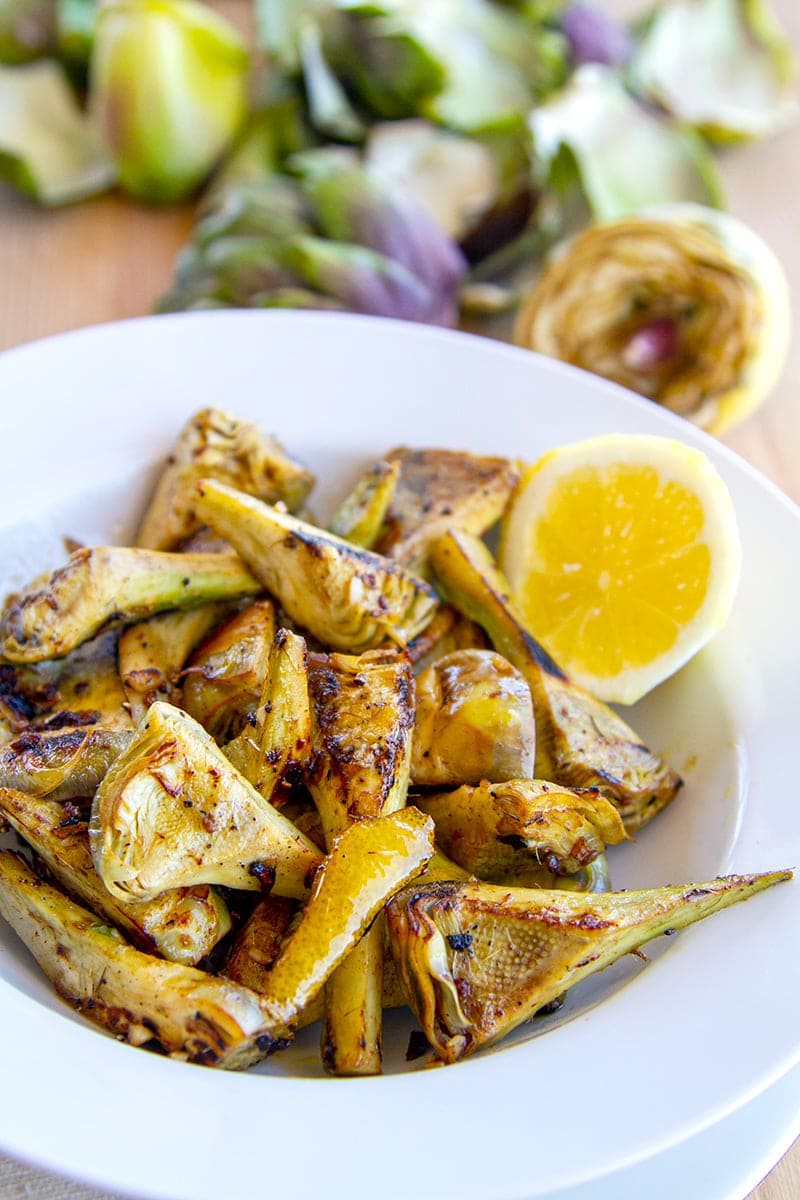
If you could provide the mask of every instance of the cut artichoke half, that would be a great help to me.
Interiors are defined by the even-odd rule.
[[[303,638],[281,627],[276,633],[269,660],[269,667],[258,707],[242,732],[223,748],[226,756],[256,790],[278,807],[283,799],[280,790],[281,785],[291,786],[298,778],[312,751],[310,700],[306,644]]]
[[[589,63],[575,71],[566,87],[545,103],[532,110],[529,119],[537,159],[548,184],[557,191],[577,181],[595,220],[612,220],[656,203],[687,201],[719,205],[722,197],[713,161],[701,137],[636,101],[610,67]]]
[[[122,901],[111,895],[96,872],[91,857],[87,826],[73,808],[6,788],[0,788],[0,812],[43,861],[57,881],[71,894],[124,931],[139,949],[173,961],[194,965],[206,956],[231,929],[231,920],[225,903],[213,889],[207,886],[167,891],[150,902]]]
[[[496,567],[486,546],[471,534],[453,530],[435,543],[430,560],[447,599],[486,630],[496,649],[520,671],[531,689],[536,727],[535,776],[573,788],[595,787],[616,806],[629,833],[644,825],[674,798],[682,782],[676,772],[645,746],[626,722],[611,708],[569,679],[526,629],[510,598],[508,585]]]
[[[797,64],[792,47],[766,0],[672,0],[670,4],[657,6],[647,26],[630,68],[635,87],[681,120],[700,129],[707,136],[723,142],[761,137],[779,130],[798,113],[794,89],[797,77]]]
[[[606,846],[617,844],[627,837],[618,811],[595,789],[569,790],[541,780],[518,779],[494,784],[483,782],[476,786],[463,786],[452,792],[417,796],[414,803],[434,819],[438,847],[476,877],[496,883],[510,882],[526,886],[555,886],[552,875],[575,876],[602,854]]]
[[[782,267],[768,245],[738,218],[698,205],[674,203],[620,220],[590,227],[555,250],[550,263],[518,314],[514,335],[516,343],[569,362],[631,388],[719,435],[746,417],[767,398],[784,365],[790,338],[789,288]]]
[[[698,884],[592,895],[558,890],[500,887],[479,883],[430,883],[404,890],[387,908],[387,918],[398,968],[412,1008],[437,1056],[451,1063],[504,1036],[577,983],[666,931],[680,929],[792,876],[790,870],[764,874],[725,877]]]
[[[85,547],[72,552],[66,564],[47,577],[34,580],[6,609],[0,623],[0,653],[13,662],[37,662],[64,656],[104,628],[145,618],[167,609],[192,608],[214,600],[233,599],[261,592],[261,586],[234,554],[199,553],[178,554],[123,547]]]
[[[271,602],[265,599],[254,602],[219,626],[198,646],[186,665],[183,675],[182,700],[178,703],[220,743],[238,735],[259,704],[269,669],[269,662],[275,630],[275,611]]]
[[[62,68],[54,61],[45,60],[24,65],[0,66],[0,178],[47,205],[60,205],[107,190],[115,183],[116,169],[94,125],[80,110]]]
[[[411,779],[414,785],[428,787],[456,786],[532,777],[535,758],[535,727],[530,688],[521,673],[499,654],[491,650],[463,649],[443,656],[417,676]]]
[[[317,848],[239,774],[203,727],[182,711],[161,701],[150,707],[126,752],[116,762],[99,787],[93,803],[90,833],[94,863],[107,888],[117,898],[148,900],[173,887],[216,884],[247,890],[274,890],[279,895],[305,899],[321,856]]]
[[[197,511],[200,517],[230,541],[291,619],[335,650],[358,652],[373,649],[386,639],[403,646],[425,627],[439,604],[433,589],[397,564],[369,551],[362,550],[318,528],[211,479],[198,484]]]
[[[280,1028],[264,998],[228,980],[215,978],[193,967],[152,957],[130,946],[117,931],[55,889],[39,880],[16,853],[0,850],[0,913],[25,943],[61,996],[96,1024],[135,1045],[157,1042],[169,1055],[203,1065],[234,1069],[246,1068],[279,1046],[288,1031]]]
[[[315,478],[305,467],[290,458],[281,444],[250,421],[234,417],[221,409],[209,408],[198,412],[188,421],[179,434],[138,531],[137,545],[157,550],[173,549],[184,539],[197,531],[201,524],[195,511],[197,481],[212,477],[270,503],[281,501],[292,511],[301,507],[314,485]]]

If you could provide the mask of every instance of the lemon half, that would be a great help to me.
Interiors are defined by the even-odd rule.
[[[530,631],[573,678],[605,701],[631,704],[685,664],[727,622],[736,592],[741,567],[741,548],[733,505],[727,488],[706,455],[675,440],[655,436],[613,434],[580,441],[549,452],[524,473],[503,520],[499,561]]]

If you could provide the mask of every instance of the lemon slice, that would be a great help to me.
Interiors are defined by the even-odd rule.
[[[654,436],[613,434],[570,444],[547,453],[523,475],[504,519],[499,560],[530,631],[574,679],[603,700],[631,704],[682,666],[725,624],[732,606],[740,574],[741,549],[733,505],[725,484],[704,454],[677,441]]]

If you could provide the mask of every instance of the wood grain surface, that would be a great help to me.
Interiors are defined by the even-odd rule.
[[[150,210],[114,195],[57,211],[44,211],[0,188],[0,349],[66,330],[148,313],[170,279],[173,260],[191,228],[191,210]],[[796,500],[800,500],[800,333],[797,315],[800,303],[800,126],[796,126],[761,144],[730,148],[721,155],[721,167],[730,209],[752,225],[773,246],[784,265],[792,286],[795,310],[793,343],[784,376],[764,409],[724,440]],[[69,1200],[97,1200],[99,1193],[14,1164],[0,1156],[0,1195],[7,1200],[47,1200],[69,1196]],[[751,1200],[796,1200],[800,1193],[800,1146],[799,1142],[752,1195]],[[800,46],[800,5],[797,0],[773,0],[795,46]],[[642,6],[635,0],[609,0],[609,7],[625,13]],[[222,0],[220,6],[241,17],[241,0]],[[0,403],[14,402],[12,397],[0,397]],[[672,1200],[654,1193],[655,1200]]]

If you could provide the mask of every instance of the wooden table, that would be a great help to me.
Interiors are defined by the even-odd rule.
[[[60,331],[149,312],[170,279],[172,261],[192,225],[190,210],[152,211],[112,195],[61,211],[42,212],[0,188],[0,349]],[[722,156],[721,166],[731,209],[766,237],[784,264],[793,287],[796,311],[800,309],[800,127],[796,126],[767,143],[731,149]],[[796,500],[800,500],[800,329],[796,320],[791,355],[782,380],[765,409],[725,440]],[[11,1200],[88,1200],[99,1195],[81,1187],[72,1188],[49,1176],[14,1167],[0,1156],[0,1195]],[[800,1142],[755,1191],[750,1200],[795,1200],[800,1193]],[[774,0],[796,46],[800,44],[800,7],[795,0]],[[633,0],[613,0],[618,10],[630,10]]]

